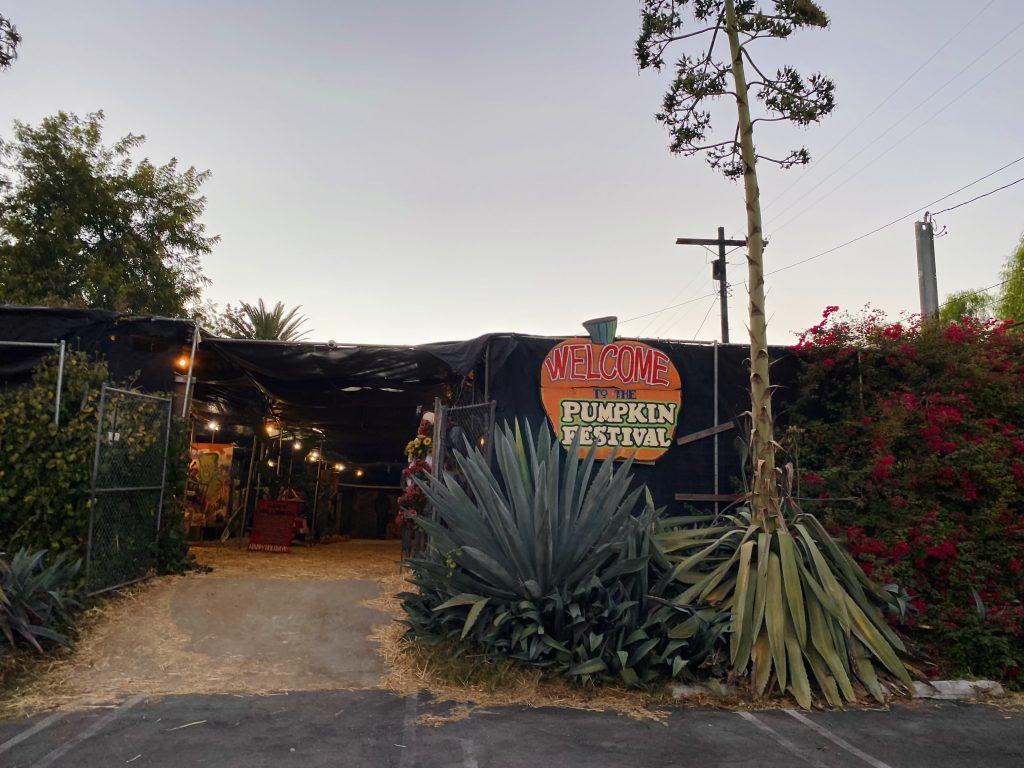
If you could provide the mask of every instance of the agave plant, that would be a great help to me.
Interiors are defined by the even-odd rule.
[[[9,558],[0,552],[0,631],[13,648],[20,640],[40,651],[44,650],[40,641],[51,641],[63,645],[67,645],[67,636],[59,631],[71,625],[70,610],[75,606],[74,587],[81,563],[63,554],[47,566],[44,561],[46,550],[31,554],[22,549]]]
[[[812,514],[801,511],[792,493],[792,465],[779,472],[779,507],[773,515],[758,521],[746,505],[718,517],[683,517],[663,521],[655,540],[664,572],[658,589],[675,580],[681,590],[672,602],[698,612],[715,610],[730,616],[729,655],[733,676],[748,675],[754,693],[761,696],[772,682],[779,691],[790,692],[802,707],[810,708],[813,682],[833,707],[856,700],[861,688],[882,702],[886,694],[881,677],[887,676],[907,686],[912,682],[900,655],[907,653],[903,643],[885,620],[881,609],[896,606],[895,596],[871,580]]]
[[[693,639],[671,640],[658,628],[690,617],[684,609],[655,605],[659,615],[652,618],[648,579],[653,520],[658,513],[642,486],[632,487],[631,461],[597,463],[593,449],[581,460],[578,442],[566,452],[545,426],[524,437],[518,425],[497,430],[494,443],[496,471],[482,452],[470,446],[457,457],[458,472],[424,479],[422,486],[434,509],[435,519],[416,519],[430,541],[425,554],[409,561],[417,591],[401,595],[412,634],[427,642],[451,641],[460,649],[477,648],[496,659],[510,659],[587,682],[617,678],[631,685],[649,683],[664,669],[682,673]]]

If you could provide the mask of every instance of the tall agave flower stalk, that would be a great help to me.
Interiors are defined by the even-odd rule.
[[[733,678],[749,675],[751,690],[760,697],[770,686],[793,695],[803,708],[811,707],[813,683],[832,707],[855,701],[864,689],[880,702],[886,699],[885,677],[909,687],[911,679],[900,655],[907,650],[881,614],[883,608],[896,605],[895,596],[872,581],[812,514],[802,512],[792,494],[792,465],[787,465],[778,492],[778,515],[769,520],[759,519],[747,504],[708,523],[706,518],[676,518],[665,521],[655,539],[660,555],[670,567],[662,581],[676,580],[684,589],[672,602],[696,610],[711,608],[731,614],[729,653]]]

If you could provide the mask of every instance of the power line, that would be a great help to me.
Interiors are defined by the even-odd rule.
[[[712,310],[715,306],[718,300],[717,295],[712,301],[707,310],[703,319],[694,335],[694,339],[699,338],[700,333],[708,319]]]
[[[782,272],[825,256],[876,234],[914,215],[928,210],[935,205],[1019,163],[1024,162],[1024,156],[1021,156],[985,174],[932,201],[867,232],[821,252],[770,271],[764,274],[768,276]],[[717,292],[699,296],[621,321],[620,325],[649,317],[717,295]],[[933,214],[944,213],[983,198],[1021,182],[1022,178],[977,197]]]
[[[1024,176],[1009,183],[997,188],[960,203],[936,212],[931,215],[934,216],[952,211],[970,204],[984,198],[1011,187],[1024,181]]]
[[[773,228],[773,232],[777,232],[799,218],[833,194],[930,123],[990,77],[1022,52],[1024,48],[1020,48],[1012,53],[984,75],[943,105],[922,122],[908,132],[882,152],[863,165],[827,192],[818,196],[808,205],[778,226]],[[909,112],[835,170],[793,201],[777,214],[780,216],[790,210],[829,180],[890,132],[894,128],[916,112],[923,105],[960,75],[957,74]],[[996,45],[1024,26],[1023,21],[1005,35]]]
[[[927,210],[936,204],[1018,163],[1024,161],[1024,155],[962,186],[923,206],[919,207],[872,230],[812,256],[797,261],[766,273],[766,276],[778,273],[817,259],[860,241],[894,225],[916,214]]]
[[[813,169],[817,167],[854,133],[859,129],[900,91],[958,37],[997,1],[991,0],[941,45],[921,64],[886,96],[852,128],[846,133],[824,153],[814,161]],[[775,196],[764,206],[767,208],[783,197],[792,189],[806,179],[808,174],[804,174],[799,176],[788,186]],[[965,70],[961,70],[956,76],[960,74]]]
[[[996,284],[978,290],[977,293],[986,293],[996,288],[999,288],[1011,280],[1008,278]],[[941,309],[956,300],[956,297],[951,297],[938,307]]]

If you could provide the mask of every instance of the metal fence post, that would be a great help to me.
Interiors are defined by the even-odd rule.
[[[97,413],[97,424],[89,506],[89,521],[86,548],[85,580],[86,590],[90,585],[90,576],[92,557],[94,525],[95,521],[96,491],[102,435],[102,431],[107,392],[107,385],[104,381],[101,387],[101,393],[100,402]]]
[[[190,356],[182,408],[182,418],[187,418],[190,402],[190,394],[195,357],[200,337],[199,324],[195,324],[193,332],[192,344]]]
[[[59,351],[58,370],[56,388],[54,421],[57,427],[60,423],[60,410],[62,391],[62,384],[65,364],[66,346],[65,340],[59,341]]]
[[[173,399],[168,401],[165,428],[164,444],[162,465],[160,487],[156,516],[156,540],[159,540],[160,528],[162,516],[162,506],[165,492],[167,469],[170,434],[172,423]]]

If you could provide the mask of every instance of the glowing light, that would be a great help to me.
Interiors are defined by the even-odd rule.
[[[355,472],[355,476],[358,477],[362,477],[364,473],[362,469],[356,469]]]
[[[320,455],[318,451],[314,450],[308,454],[308,460],[312,462],[316,462],[320,460]]]
[[[272,468],[276,465],[276,462],[272,459],[268,459],[267,461],[267,465]]]
[[[175,363],[176,367],[182,370],[186,370],[189,366],[189,358],[185,355],[181,355],[176,359]]]
[[[344,463],[340,463],[335,463],[333,467],[335,471],[340,472],[344,471],[345,467]]]
[[[214,420],[209,421],[207,426],[210,432],[215,432],[221,428],[218,422]]]
[[[292,446],[294,450],[301,450],[302,446],[302,442],[297,440],[293,442],[293,446]]]

